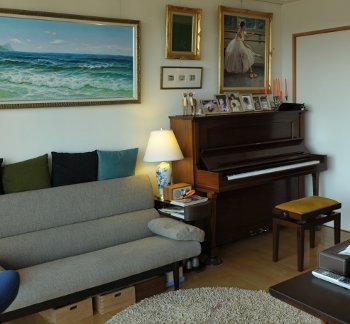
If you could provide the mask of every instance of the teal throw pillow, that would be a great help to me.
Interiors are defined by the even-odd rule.
[[[2,170],[2,177],[3,187],[4,193],[12,193],[24,191],[40,189],[47,188],[51,186],[50,182],[50,178],[48,164],[48,155],[46,154],[35,158],[7,165],[4,166]]]
[[[132,148],[134,149],[129,149],[117,151],[97,151],[98,157],[98,180],[103,180],[131,176],[135,174],[135,169],[137,156],[138,152],[138,148]]]

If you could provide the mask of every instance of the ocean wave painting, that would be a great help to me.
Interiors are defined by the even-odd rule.
[[[25,17],[2,17],[0,12],[0,26],[2,32],[0,36],[0,106],[8,104],[29,104],[34,103],[39,107],[41,103],[58,103],[62,102],[75,104],[81,101],[83,106],[86,102],[99,104],[138,100],[137,65],[139,61],[136,42],[138,30],[134,24],[106,23],[95,23],[80,21],[42,19],[36,19]]]

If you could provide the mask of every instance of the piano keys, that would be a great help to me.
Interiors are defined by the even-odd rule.
[[[212,256],[216,252],[218,246],[240,239],[261,231],[270,229],[272,219],[271,210],[276,204],[304,196],[305,190],[304,175],[312,175],[314,194],[318,194],[319,184],[319,173],[327,168],[327,156],[310,153],[305,145],[304,134],[304,127],[305,111],[288,111],[282,112],[239,113],[223,115],[197,116],[170,116],[170,123],[184,155],[184,160],[173,162],[173,181],[190,183],[198,191],[212,199],[212,215],[209,227],[206,232],[210,239],[210,252]]]
[[[318,160],[311,160],[313,161],[308,161],[290,164],[259,170],[240,173],[232,174],[226,176],[228,181],[234,180],[251,177],[257,176],[274,173],[280,172],[288,170],[297,169],[310,166],[314,166],[320,163],[320,161]]]

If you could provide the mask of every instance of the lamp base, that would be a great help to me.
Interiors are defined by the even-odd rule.
[[[166,162],[161,162],[157,167],[156,172],[156,176],[158,188],[161,200],[164,200],[163,190],[164,186],[170,185],[171,183],[171,173],[172,171],[170,163]]]

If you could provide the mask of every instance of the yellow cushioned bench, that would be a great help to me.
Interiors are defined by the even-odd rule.
[[[297,229],[297,243],[298,265],[298,270],[303,272],[304,248],[304,231],[309,228],[310,232],[310,248],[315,247],[315,226],[323,224],[334,220],[334,243],[336,244],[340,242],[340,220],[341,216],[340,212],[336,212],[334,211],[341,208],[341,203],[335,200],[318,196],[310,196],[276,205],[273,209],[273,261],[278,261],[279,235],[280,226],[285,226]]]

